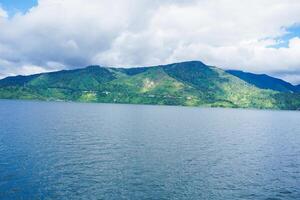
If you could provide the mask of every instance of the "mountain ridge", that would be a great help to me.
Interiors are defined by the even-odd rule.
[[[168,105],[198,106],[219,107],[248,108],[277,109],[287,109],[296,110],[300,108],[300,99],[298,93],[285,92],[261,87],[223,70],[213,66],[209,66],[199,61],[187,61],[185,62],[146,67],[134,68],[122,68],[104,67],[95,65],[73,70],[67,70],[24,76],[8,77],[0,80],[0,98],[5,99],[34,99],[52,101],[68,101],[91,102],[116,103],[151,104]]]
[[[226,70],[226,72],[238,77],[243,80],[249,83],[254,85],[259,88],[264,89],[269,89],[281,92],[299,92],[299,90],[296,85],[294,85],[288,82],[278,78],[275,78],[266,74],[258,74],[247,72],[246,72],[239,70]]]

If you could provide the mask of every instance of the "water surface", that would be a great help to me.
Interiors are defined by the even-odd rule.
[[[12,101],[0,100],[0,199],[29,199],[137,199],[204,199],[217,200],[226,199],[236,200],[244,199],[281,200],[300,199],[300,112],[197,108],[158,106],[67,103]]]

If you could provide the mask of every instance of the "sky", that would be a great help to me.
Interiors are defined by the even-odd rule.
[[[207,64],[226,69],[237,69],[257,73],[266,73],[296,84],[300,84],[300,0],[253,0],[249,1],[231,0],[98,0],[0,0],[0,78],[19,74],[26,75],[36,73],[83,67],[91,65],[132,67],[147,66],[193,60],[199,60]]]
[[[2,9],[6,9],[5,10],[9,16],[11,16],[19,12],[25,13],[26,12],[32,7],[37,5],[37,0],[0,0],[0,3],[2,7]]]

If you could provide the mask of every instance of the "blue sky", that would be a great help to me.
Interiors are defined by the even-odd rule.
[[[296,25],[295,25],[291,27],[287,28],[287,32],[289,32],[280,39],[283,40],[285,43],[286,45],[287,43],[290,39],[297,37],[300,37],[300,25],[298,24]]]
[[[7,11],[10,16],[17,12],[21,12],[24,13],[30,9],[32,7],[36,5],[37,5],[37,0],[0,0],[0,5]]]
[[[290,27],[285,28],[285,29],[287,33],[282,36],[278,38],[275,38],[280,42],[277,44],[268,46],[271,48],[287,48],[289,44],[289,40],[296,37],[300,37],[300,24],[296,24]]]

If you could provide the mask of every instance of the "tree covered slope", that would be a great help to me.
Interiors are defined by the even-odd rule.
[[[0,98],[5,99],[27,99],[88,102],[123,103],[146,104],[173,105],[196,106],[227,107],[252,108],[277,109],[300,109],[300,97],[298,93],[290,93],[289,91],[281,90],[262,89],[256,85],[251,83],[218,68],[206,65],[201,62],[194,61],[159,66],[127,69],[123,68],[109,68],[96,66],[92,66],[82,69],[62,71],[25,76],[10,77],[0,80]]]
[[[298,85],[296,86],[297,92],[300,92],[300,85]]]
[[[241,71],[237,70],[228,70],[225,72],[227,72],[247,82],[248,83],[252,84],[259,88],[264,89],[269,89],[281,92],[296,92],[298,91],[297,87],[287,82],[280,79],[269,76],[265,74],[255,74]]]

